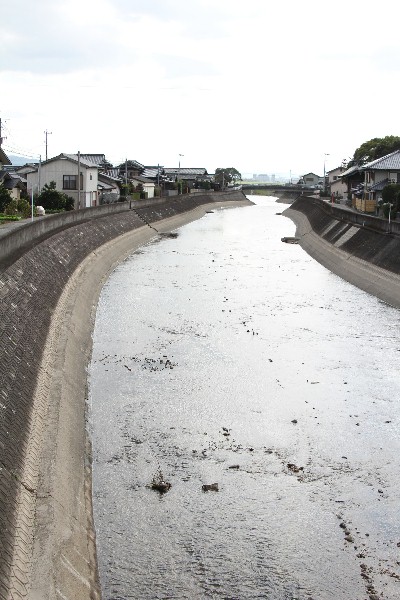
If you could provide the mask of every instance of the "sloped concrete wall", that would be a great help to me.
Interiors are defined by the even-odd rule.
[[[394,223],[392,233],[387,233],[388,221],[371,217],[365,221],[364,215],[333,207],[306,197],[301,197],[282,213],[296,224],[296,234],[300,239],[301,246],[315,259],[334,273],[353,284],[394,306],[400,307],[400,236],[394,232],[400,223]]]

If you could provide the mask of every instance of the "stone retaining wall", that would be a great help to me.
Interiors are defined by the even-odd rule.
[[[88,342],[92,329],[96,299],[105,277],[120,259],[130,251],[135,234],[143,241],[156,234],[145,222],[157,228],[158,223],[212,202],[245,201],[242,192],[226,194],[188,196],[161,202],[135,203],[134,210],[125,209],[73,215],[73,222],[45,219],[38,225],[23,227],[24,253],[16,251],[15,241],[1,240],[2,247],[10,250],[0,278],[0,347],[0,598],[6,600],[29,598],[33,600],[53,600],[58,597],[79,600],[100,597],[96,574],[94,532],[91,525],[90,446],[85,436],[85,397],[82,393],[91,346]],[[66,327],[60,327],[60,315],[65,317]]]

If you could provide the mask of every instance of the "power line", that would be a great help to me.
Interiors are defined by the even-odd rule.
[[[25,152],[24,150],[12,148],[7,146],[3,147],[6,152],[16,154],[24,158],[38,159],[39,158],[39,154],[32,154],[28,151],[29,152]]]

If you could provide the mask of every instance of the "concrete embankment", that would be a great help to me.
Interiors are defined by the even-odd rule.
[[[0,290],[1,365],[0,414],[0,599],[52,600],[59,598],[82,600],[100,598],[97,576],[94,530],[92,522],[90,437],[86,429],[87,366],[91,353],[91,337],[98,297],[105,280],[116,265],[138,247],[161,233],[170,231],[203,215],[207,210],[221,206],[237,206],[251,204],[241,192],[180,197],[172,200],[117,205],[110,208],[90,209],[61,217],[49,217],[28,227],[24,227],[0,240],[1,261]]]
[[[391,233],[388,233],[388,221],[332,206],[322,200],[308,197],[301,197],[282,213],[296,223],[296,234],[302,247],[315,259],[335,274],[375,296],[396,307],[400,307],[400,228],[400,223],[391,223]]]

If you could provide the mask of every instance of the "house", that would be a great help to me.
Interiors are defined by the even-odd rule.
[[[332,197],[337,198],[347,198],[347,185],[342,179],[341,175],[345,170],[345,166],[341,166],[331,170],[327,172],[328,184],[328,190]]]
[[[98,197],[99,205],[104,204],[108,204],[116,202],[120,199],[121,191],[121,180],[117,173],[115,173],[115,169],[110,169],[106,171],[99,171],[98,176]]]
[[[13,200],[20,200],[22,193],[27,191],[26,179],[16,173],[12,170],[2,168],[4,169],[0,169],[0,185],[7,189],[10,195]]]
[[[99,192],[98,183],[98,176],[99,166],[91,160],[86,160],[79,155],[63,153],[42,163],[32,172],[26,173],[28,193],[30,193],[42,190],[44,185],[54,181],[56,184],[56,189],[73,198],[75,208],[82,208],[94,206],[98,205],[98,196]]]
[[[149,179],[145,177],[141,176],[135,176],[130,178],[130,181],[134,187],[142,187],[146,198],[154,198],[155,194],[155,183]]]
[[[127,160],[116,167],[118,168],[120,177],[129,181],[132,177],[137,176],[141,176],[145,169],[144,165],[135,160]]]
[[[351,194],[352,202],[353,206],[360,211],[372,213],[376,212],[377,205],[382,199],[382,191],[384,187],[392,183],[400,183],[400,149],[385,156],[360,166],[354,166],[342,173],[342,178],[346,182],[349,194]]]
[[[324,184],[324,180],[323,176],[320,176],[314,173],[310,172],[301,176],[299,183],[306,186],[307,187],[312,187],[316,188],[317,187],[321,189],[322,189]]]
[[[195,187],[195,184],[199,182],[212,179],[207,172],[206,168],[190,168],[177,167],[173,168],[164,168],[164,172],[166,180],[166,182],[174,182],[180,180],[186,183],[189,188]]]

